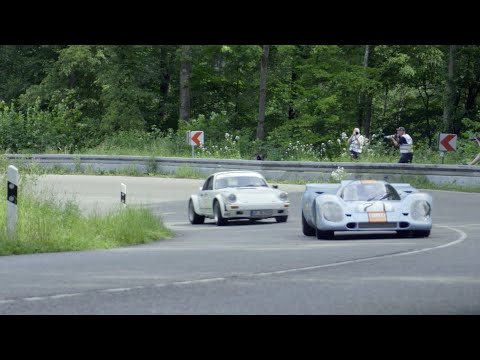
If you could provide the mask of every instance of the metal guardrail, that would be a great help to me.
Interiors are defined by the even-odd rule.
[[[269,179],[278,180],[293,180],[302,179],[312,181],[329,180],[333,172],[341,166],[347,174],[347,178],[353,179],[366,178],[384,179],[397,182],[407,177],[425,178],[429,181],[436,184],[454,184],[460,186],[480,186],[480,167],[476,166],[432,164],[367,163],[363,162],[313,162],[289,161],[237,160],[215,159],[136,156],[100,155],[35,154],[34,155],[6,154],[5,158],[12,164],[25,165],[34,165],[46,168],[63,168],[71,170],[112,171],[123,169],[134,169],[138,172],[145,173],[153,171],[164,174],[175,173],[181,168],[191,169],[203,175],[208,175],[216,171],[237,170],[251,170],[260,172]]]

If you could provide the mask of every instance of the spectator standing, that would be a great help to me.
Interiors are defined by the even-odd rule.
[[[397,137],[390,137],[395,147],[399,147],[400,153],[400,158],[399,163],[411,163],[413,159],[413,140],[410,135],[407,134],[404,127],[400,127],[396,129],[397,131]]]
[[[360,129],[358,128],[354,128],[353,132],[350,138],[348,139],[349,149],[352,159],[357,160],[358,160],[361,153],[362,152],[365,141],[365,140],[364,136],[360,134]]]

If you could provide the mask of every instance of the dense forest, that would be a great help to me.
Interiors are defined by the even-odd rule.
[[[418,145],[436,150],[439,132],[455,133],[465,141],[474,134],[480,133],[480,117],[477,106],[480,88],[480,46],[458,45],[156,45],[1,45],[0,50],[0,146],[4,152],[43,152],[55,149],[71,152],[77,152],[100,145],[112,134],[130,132],[160,136],[176,134],[184,141],[186,130],[204,130],[206,141],[212,144],[235,135],[251,153],[276,148],[286,148],[293,143],[318,148],[357,127],[370,139],[394,133],[397,126],[405,126]]]

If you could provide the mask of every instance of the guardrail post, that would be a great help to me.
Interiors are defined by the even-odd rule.
[[[8,238],[14,240],[16,237],[17,211],[17,199],[18,190],[19,174],[18,170],[14,165],[9,165],[7,171],[7,230]]]

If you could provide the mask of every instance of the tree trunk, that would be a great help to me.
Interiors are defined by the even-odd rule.
[[[288,107],[288,119],[291,120],[295,118],[296,116],[296,111],[294,107],[295,91],[295,83],[297,79],[297,74],[295,70],[294,70],[292,65],[292,68],[290,82],[290,99]]]
[[[182,45],[180,49],[181,62],[180,69],[180,120],[188,120],[190,117],[190,82],[191,60],[191,45]]]
[[[477,112],[477,108],[476,101],[480,89],[479,84],[480,86],[478,79],[475,84],[468,87],[467,95],[465,103],[465,106],[464,117],[474,120]]]
[[[263,141],[265,134],[264,128],[265,116],[266,92],[267,82],[267,71],[269,51],[270,45],[263,45],[263,52],[261,60],[260,86],[259,105],[258,125],[257,128],[256,138]]]
[[[373,100],[370,90],[366,89],[362,90],[359,96],[358,101],[357,124],[359,128],[363,128],[363,132],[365,137],[369,138],[370,134],[369,135],[371,123],[372,102]],[[370,52],[370,45],[366,45],[365,48],[363,66],[365,70],[369,67]]]
[[[456,49],[456,45],[449,45],[449,53],[448,70],[447,77],[445,83],[445,97],[444,104],[443,121],[443,125],[444,131],[448,132],[452,129],[453,125],[453,118],[454,100],[455,86],[454,81],[455,65],[454,61]]]

